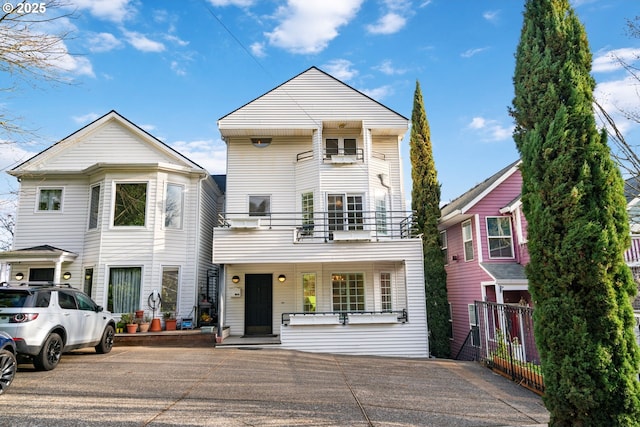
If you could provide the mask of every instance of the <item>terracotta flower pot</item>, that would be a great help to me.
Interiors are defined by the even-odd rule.
[[[139,324],[139,331],[145,333],[143,332],[148,332],[150,327],[150,323],[144,322]]]
[[[155,318],[153,320],[152,318],[151,324],[149,330],[151,332],[158,332],[162,330],[160,318]]]
[[[126,325],[127,331],[127,333],[131,334],[135,334],[137,332],[138,326],[138,325],[134,323],[135,324],[128,324]]]
[[[165,330],[169,331],[173,331],[176,330],[177,319],[166,319],[165,322]]]

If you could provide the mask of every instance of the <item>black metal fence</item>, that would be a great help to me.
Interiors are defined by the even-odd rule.
[[[477,343],[480,360],[495,371],[540,394],[544,393],[544,383],[540,365],[540,357],[536,347],[533,331],[533,309],[528,306],[475,301],[477,324],[477,340],[471,340]]]

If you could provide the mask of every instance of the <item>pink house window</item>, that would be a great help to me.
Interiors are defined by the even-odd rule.
[[[513,258],[513,242],[510,217],[486,217],[487,227],[487,235],[489,250],[489,258]]]
[[[473,239],[471,222],[472,221],[468,220],[462,223],[462,235],[463,239],[464,253],[465,261],[470,261],[474,259],[473,248]]]

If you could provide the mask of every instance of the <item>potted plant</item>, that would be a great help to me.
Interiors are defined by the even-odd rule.
[[[139,320],[139,331],[145,333],[143,332],[148,332],[150,325],[150,317],[147,315],[146,315],[142,318],[144,319]]]
[[[176,330],[177,319],[174,317],[172,312],[168,311],[163,313],[163,315],[165,323],[165,330],[170,331],[172,330]]]
[[[121,315],[121,321],[126,324],[127,333],[131,334],[137,332],[138,324],[134,323],[133,313],[125,313]]]

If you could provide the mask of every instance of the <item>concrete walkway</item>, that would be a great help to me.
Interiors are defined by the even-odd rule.
[[[36,372],[28,365],[22,365],[11,388],[0,399],[0,426],[307,426],[522,426],[544,425],[548,420],[548,413],[542,404],[540,397],[474,362],[459,362],[447,360],[341,356],[326,354],[313,354],[262,347],[173,348],[171,347],[116,347],[107,355],[96,355],[92,349],[65,354],[57,368],[49,372]]]

